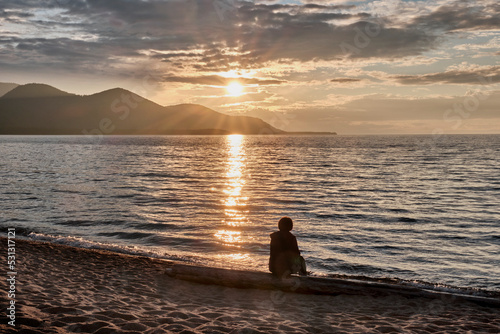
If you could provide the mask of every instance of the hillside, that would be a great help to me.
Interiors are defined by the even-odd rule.
[[[0,97],[0,134],[228,134],[232,133],[249,134],[277,134],[286,132],[273,127],[258,118],[226,115],[200,105],[192,104],[183,104],[174,106],[164,107],[124,89],[117,88],[87,96],[80,96],[67,93],[53,87],[42,84],[30,84],[18,86]]]
[[[0,97],[4,95],[10,91],[18,86],[17,84],[11,83],[0,83]]]
[[[17,86],[13,89],[1,97],[4,99],[32,98],[60,97],[65,96],[74,96],[74,94],[67,93],[60,90],[51,86],[44,84],[27,84],[25,85]]]

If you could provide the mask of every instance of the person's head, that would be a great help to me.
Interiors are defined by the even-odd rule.
[[[293,228],[293,222],[291,218],[287,217],[282,217],[279,221],[278,226],[280,231],[285,231],[283,232],[291,231]]]

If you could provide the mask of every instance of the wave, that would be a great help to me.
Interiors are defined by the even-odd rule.
[[[216,243],[204,241],[194,238],[188,238],[159,236],[155,234],[136,232],[129,233],[125,232],[119,232],[99,233],[98,235],[104,237],[114,237],[125,241],[129,240],[142,239],[144,246],[123,245],[110,242],[101,242],[88,240],[81,237],[54,235],[34,232],[30,232],[24,237],[27,239],[46,242],[80,248],[104,250],[124,254],[142,256],[186,263],[195,263],[204,265],[217,263],[217,260],[207,258],[202,255],[197,255],[194,249],[195,246],[201,249],[220,249],[220,245]],[[180,250],[179,254],[172,253],[168,253],[163,250],[156,250],[155,246],[164,245],[175,246]],[[251,243],[247,247],[257,248],[259,244]],[[191,251],[183,253],[181,248],[186,248]],[[148,244],[152,245],[152,247],[145,246]]]
[[[123,220],[109,220],[101,221],[81,220],[68,220],[66,221],[53,223],[57,225],[70,226],[83,227],[87,226],[91,226],[112,225],[122,225],[127,222]]]
[[[413,218],[405,217],[402,217],[398,218],[398,220],[399,222],[412,223],[418,222],[418,220]]]
[[[187,262],[194,262],[186,257],[172,254],[168,254],[152,251],[154,250],[145,250],[135,246],[125,246],[94,241],[87,240],[79,237],[69,236],[58,236],[39,233],[31,232],[27,235],[27,239],[74,247],[79,248],[89,249],[104,250],[122,254],[159,258],[176,261]],[[16,234],[19,229],[20,228],[16,228]]]
[[[102,232],[97,234],[98,236],[113,237],[117,237],[120,239],[132,240],[139,239],[144,239],[149,237],[153,234],[150,233],[138,232]]]
[[[131,223],[128,223],[127,226],[140,230],[157,231],[164,231],[181,230],[190,229],[192,228],[188,225],[177,224],[165,223],[140,223],[135,222]]]

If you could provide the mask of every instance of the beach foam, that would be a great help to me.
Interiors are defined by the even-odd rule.
[[[345,295],[331,296],[300,294],[271,290],[238,289],[215,285],[205,285],[188,282],[169,277],[165,272],[173,263],[148,257],[119,254],[101,250],[91,250],[40,242],[16,240],[17,268],[18,278],[16,302],[19,307],[16,320],[16,329],[32,333],[218,333],[342,333],[365,332],[377,333],[416,332],[426,333],[475,332],[500,332],[500,315],[497,308],[489,308],[466,302],[455,303],[442,299],[409,298],[397,295],[379,297],[356,295]],[[10,326],[2,321],[0,332],[9,332]],[[2,237],[0,251],[6,254],[6,239]],[[2,291],[6,289],[6,281],[1,279]],[[5,294],[1,294],[2,305],[5,305]]]
[[[55,235],[44,234],[40,233],[30,232],[23,235],[30,240],[41,241],[80,248],[103,250],[124,254],[149,257],[185,263],[189,264],[216,265],[227,268],[236,269],[226,263],[207,263],[206,259],[194,256],[184,256],[162,252],[152,250],[152,247],[147,248],[128,245],[122,245],[92,241],[84,239],[80,237]],[[410,281],[396,278],[358,276],[354,275],[328,274],[314,272],[313,275],[319,277],[327,277],[337,279],[345,279],[379,283],[386,283],[418,288],[419,289],[461,295],[468,295],[484,297],[500,298],[500,292],[490,290],[466,287],[457,287],[444,284],[427,282],[416,280]]]

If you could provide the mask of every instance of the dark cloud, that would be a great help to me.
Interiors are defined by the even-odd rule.
[[[303,8],[310,9],[332,10],[343,9],[352,9],[357,7],[354,5],[322,5],[315,3],[319,1],[315,0],[312,0],[314,1],[305,1],[308,3],[303,6]]]
[[[206,85],[225,86],[236,80],[242,84],[247,84],[254,85],[252,84],[265,85],[277,85],[285,82],[284,81],[278,80],[269,80],[254,78],[248,78],[240,77],[236,79],[234,78],[228,78],[216,75],[211,75],[207,76],[185,77],[174,76],[166,77],[162,81],[169,82],[176,82],[185,83]]]
[[[448,31],[471,30],[477,30],[500,29],[500,3],[491,3],[484,5],[476,1],[458,1],[453,4],[441,6],[430,14],[419,17],[414,20],[413,24],[429,28]]]
[[[25,12],[18,10],[11,10],[7,11],[3,10],[0,9],[0,19],[4,19],[10,21],[17,21],[28,18],[32,17],[35,15],[33,13]]]
[[[337,83],[351,83],[363,81],[361,79],[349,78],[334,78],[336,79],[331,79],[330,82]]]
[[[236,11],[219,12],[214,5],[218,0],[148,1],[95,0],[81,1],[61,1],[63,12],[51,20],[28,22],[37,25],[50,25],[53,31],[67,29],[69,25],[81,33],[95,36],[93,42],[102,46],[92,46],[102,50],[112,47],[118,51],[117,56],[152,49],[173,54],[180,51],[204,50],[201,59],[192,58],[196,64],[207,70],[224,69],[231,62],[233,66],[248,67],[257,66],[268,61],[290,60],[307,61],[319,59],[328,60],[344,58],[383,57],[391,58],[420,53],[430,48],[431,41],[424,33],[411,29],[386,28],[382,24],[376,36],[371,35],[369,43],[356,44],[372,23],[361,21],[348,25],[336,25],[337,20],[370,18],[368,13],[349,13],[344,11],[352,6],[292,5],[267,5],[248,2],[236,2],[239,6]],[[47,40],[45,47],[34,45],[32,49],[39,48],[42,55],[54,55],[60,51],[61,42],[52,43]],[[14,8],[35,11],[43,10],[41,2],[22,1],[18,3],[8,2]],[[80,51],[67,41],[66,46],[79,54],[86,53],[86,49]],[[354,46],[347,53],[342,43]],[[228,48],[235,49],[233,53],[224,52]],[[91,60],[100,52],[89,55]],[[41,62],[51,60],[42,57]],[[25,40],[24,45],[33,41]],[[55,50],[48,50],[53,45]]]
[[[261,5],[255,6],[247,5],[240,8],[239,13],[243,23],[247,28],[243,30],[241,41],[241,50],[250,58],[259,63],[268,61],[287,60],[309,61],[314,60],[336,60],[348,58],[398,58],[410,55],[417,55],[429,50],[434,44],[436,37],[425,32],[412,27],[394,28],[388,26],[389,22],[372,18],[367,13],[347,14],[343,13],[291,12],[275,12],[272,8],[285,8],[285,4],[269,6]],[[332,22],[335,18],[347,18],[356,19],[354,23],[346,25]]]
[[[27,53],[41,55],[45,56],[51,59],[55,62],[74,63],[83,63],[91,61],[103,61],[115,55],[126,56],[137,56],[141,55],[134,50],[118,43],[103,44],[98,42],[75,40],[67,38],[55,38],[51,39],[43,38],[32,38],[28,39],[12,38],[9,42],[16,45],[15,51],[20,53],[27,54]]]
[[[175,58],[199,58],[200,54],[199,53],[191,52],[160,52],[162,53],[156,52],[155,54],[150,56],[150,57],[159,59],[165,61]]]
[[[423,85],[440,83],[449,84],[489,84],[500,83],[500,66],[494,66],[487,68],[483,68],[475,70],[453,70],[440,73],[436,73],[421,75],[403,75],[393,76],[393,79],[402,84],[409,85]]]
[[[21,0],[17,1],[3,1],[0,5],[0,20],[6,19],[6,13],[17,13],[17,19],[21,19],[20,13],[26,13],[22,18],[29,25],[45,29],[44,39],[22,38],[21,31],[17,32],[18,39],[0,43],[0,48],[14,45],[16,51],[11,57],[16,57],[20,63],[24,61],[50,67],[65,61],[66,66],[89,70],[124,57],[133,57],[136,61],[160,60],[174,68],[178,67],[184,70],[209,71],[214,72],[237,68],[258,68],[276,62],[334,60],[378,58],[393,59],[422,54],[437,46],[439,33],[444,29],[451,31],[469,29],[475,30],[497,27],[499,18],[497,5],[482,6],[461,2],[456,6],[445,6],[404,26],[396,26],[387,19],[377,19],[351,5],[327,5],[315,0],[303,5],[254,3],[249,1],[236,1],[229,7],[219,6],[224,0],[125,1],[121,0],[90,0],[52,1],[45,2]],[[61,10],[46,20],[33,19],[30,14],[57,7]],[[3,40],[12,35],[3,32]],[[58,32],[58,36],[50,37],[51,32]],[[60,37],[67,30],[67,38]],[[346,19],[353,20],[351,24],[346,24]],[[121,69],[123,64],[116,65]]]

